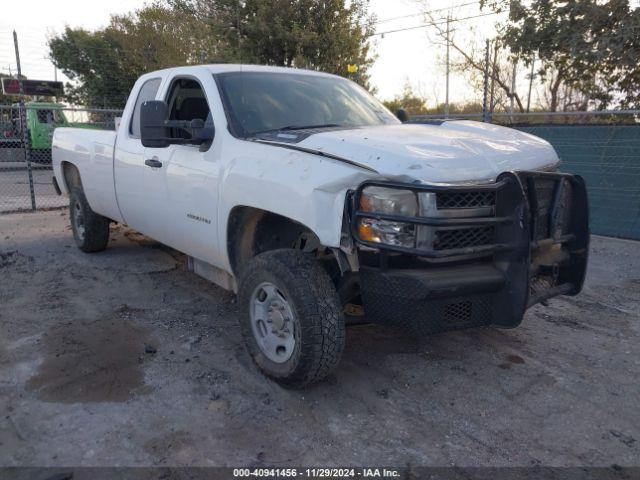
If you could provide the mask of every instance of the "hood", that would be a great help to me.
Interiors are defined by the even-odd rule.
[[[327,131],[315,133],[301,141],[295,146],[316,150],[372,168],[384,176],[409,178],[431,183],[494,180],[501,172],[513,170],[531,170],[554,166],[559,160],[552,146],[545,140],[510,128],[472,121],[447,121],[439,125],[411,124],[385,125],[344,130]]]

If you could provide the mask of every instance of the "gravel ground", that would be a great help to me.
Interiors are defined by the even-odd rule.
[[[347,347],[338,370],[327,381],[302,391],[286,391],[259,375],[244,350],[237,324],[234,296],[187,272],[185,257],[125,228],[113,227],[110,249],[99,254],[85,255],[74,247],[66,212],[0,215],[0,466],[127,466],[314,465],[603,466],[640,464],[640,243],[594,237],[587,288],[580,296],[552,300],[549,306],[530,309],[521,327],[514,330],[484,329],[438,335],[420,340],[374,326],[359,326],[348,329]]]

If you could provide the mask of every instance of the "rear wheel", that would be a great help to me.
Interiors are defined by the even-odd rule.
[[[254,258],[244,272],[238,295],[242,312],[241,325],[246,345],[256,365],[268,376],[282,385],[290,387],[300,387],[320,380],[328,375],[338,363],[344,347],[345,337],[344,319],[338,295],[327,273],[310,254],[290,249],[282,249],[262,253]]]
[[[94,212],[90,208],[83,191],[80,187],[77,186],[72,188],[70,196],[70,217],[73,234],[77,246],[83,251],[89,253],[101,251],[105,249],[108,243],[110,220]]]

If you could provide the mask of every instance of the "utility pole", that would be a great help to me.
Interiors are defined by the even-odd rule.
[[[510,98],[510,108],[511,120],[513,123],[513,118],[515,98],[516,78],[517,59],[516,61],[514,58],[513,62],[512,75],[511,81]]]
[[[58,82],[57,69],[57,68],[55,64],[53,64],[54,70],[54,81]],[[58,102],[58,98],[56,95],[54,98],[54,102]]]
[[[482,111],[482,122],[488,122],[488,114],[487,103],[489,80],[489,64],[490,44],[490,40],[487,38],[486,43],[485,59],[484,78],[483,98]]]
[[[445,105],[445,111],[444,115],[447,119],[449,115],[449,90],[450,68],[450,23],[451,19],[450,12],[447,16],[446,31],[446,82]]]
[[[490,94],[489,111],[492,116],[494,109],[494,101],[495,81],[497,74],[496,70],[498,49],[498,42],[494,40],[494,50],[493,61],[491,69],[491,87]]]
[[[531,69],[529,83],[528,95],[526,112],[529,113],[530,111],[530,106],[532,87],[534,75],[535,59],[535,53],[532,58],[531,65]]]
[[[17,34],[14,29],[13,34],[19,87],[20,96],[19,105],[19,114],[21,131],[24,153],[24,158],[26,163],[28,175],[32,210],[36,210],[35,196],[33,178],[30,159],[31,158],[30,147],[29,134],[27,130],[26,111],[24,100],[24,91],[22,77]]]

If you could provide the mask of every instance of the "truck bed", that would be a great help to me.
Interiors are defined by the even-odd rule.
[[[63,162],[70,162],[78,168],[83,184],[83,188],[89,204],[94,211],[115,221],[122,222],[115,195],[113,162],[116,137],[116,131],[61,127],[55,130],[52,143],[52,154],[53,170],[59,185],[63,192],[67,192],[67,186],[64,179]]]

